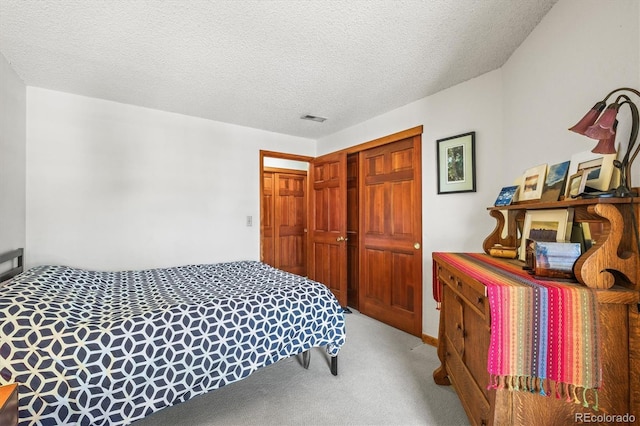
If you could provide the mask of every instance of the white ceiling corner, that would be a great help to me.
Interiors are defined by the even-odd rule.
[[[0,0],[0,51],[27,85],[73,93],[309,138],[318,139],[502,66],[557,0],[168,0],[64,0],[52,1]],[[305,113],[329,118],[323,123],[299,119]]]

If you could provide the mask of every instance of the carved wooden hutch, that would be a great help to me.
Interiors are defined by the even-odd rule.
[[[435,252],[433,257],[441,295],[441,306],[438,354],[442,365],[433,373],[435,382],[442,385],[453,384],[472,425],[517,425],[532,424],[549,425],[574,424],[586,416],[631,415],[640,423],[640,271],[637,229],[640,212],[640,198],[610,198],[606,199],[572,200],[549,203],[525,203],[487,209],[497,221],[496,229],[484,240],[483,248],[486,253],[496,244],[518,247],[519,225],[528,210],[574,208],[574,221],[600,224],[601,235],[589,250],[582,254],[575,263],[574,272],[579,283],[595,290],[599,318],[603,385],[599,392],[599,412],[567,401],[529,392],[487,389],[489,382],[487,367],[491,314],[485,286],[471,276],[450,264]],[[603,417],[598,424],[622,424],[619,417]],[[521,268],[524,262],[514,260],[503,260]]]

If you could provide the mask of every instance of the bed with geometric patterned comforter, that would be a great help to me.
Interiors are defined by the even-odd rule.
[[[259,368],[322,345],[330,356],[336,357],[345,340],[344,313],[334,296],[324,285],[255,261],[236,262],[134,271],[110,272],[91,271],[60,266],[33,267],[0,286],[0,384],[19,382],[19,425],[117,425],[128,424],[151,413],[244,378]]]

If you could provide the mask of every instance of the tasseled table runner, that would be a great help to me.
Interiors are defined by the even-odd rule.
[[[489,388],[537,392],[543,395],[551,395],[598,409],[597,389],[602,385],[597,300],[593,290],[580,284],[537,280],[516,266],[480,253],[437,253],[450,264],[486,286],[491,310],[491,336],[488,356]],[[434,297],[440,302],[441,285],[434,280]]]

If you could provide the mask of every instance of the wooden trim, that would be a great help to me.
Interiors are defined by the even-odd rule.
[[[437,348],[438,346],[438,339],[428,335],[424,334],[422,334],[422,338],[421,338],[423,343],[430,345]]]
[[[271,151],[260,150],[260,164],[263,164],[264,157],[278,158],[283,159],[293,160],[297,161],[310,162],[315,158],[313,157],[286,153]]]
[[[355,153],[380,146],[412,137],[420,135],[423,133],[423,126],[421,125],[406,130],[389,135],[373,140],[366,142],[344,149],[347,154],[351,154]]]
[[[306,170],[293,169],[289,169],[273,167],[264,167],[263,173],[264,172],[280,173],[285,174],[293,174],[297,175],[306,176],[309,174]]]

